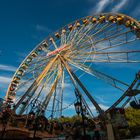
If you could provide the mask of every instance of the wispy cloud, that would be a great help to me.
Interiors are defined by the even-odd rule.
[[[45,26],[37,24],[35,28],[36,28],[37,31],[41,31],[50,33],[51,31],[52,33],[52,30]]]
[[[89,103],[88,104],[88,105],[92,112],[94,116],[97,116],[98,114],[98,112],[93,104]],[[108,106],[103,104],[99,104],[100,108],[105,111],[106,110],[110,107]]]
[[[16,70],[16,67],[13,66],[0,64],[0,70],[7,71],[12,71],[12,72]]]
[[[100,0],[90,11],[89,13],[91,14],[95,13],[99,13],[103,11],[110,2],[110,0]]]
[[[103,96],[95,96],[96,99],[99,100],[100,103],[107,103],[108,101],[107,102]]]
[[[11,79],[11,77],[0,76],[0,84],[6,84],[10,83]]]
[[[113,12],[117,12],[123,8],[123,6],[125,6],[128,2],[130,0],[121,0],[121,2],[114,6],[112,9]]]
[[[93,8],[89,10],[89,14],[98,13],[105,12],[103,11],[107,8],[109,11],[116,12],[120,11],[125,6],[128,4],[129,0],[119,0],[115,2],[112,0],[97,0],[99,1],[95,4],[92,2],[94,1],[89,0],[90,3],[93,3],[94,7],[93,5]]]

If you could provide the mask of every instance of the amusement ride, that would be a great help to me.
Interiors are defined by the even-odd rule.
[[[14,112],[19,115],[30,114],[28,113],[34,112],[36,116],[42,115],[46,115],[52,118],[63,116],[63,111],[74,105],[78,114],[82,108],[82,113],[83,114],[88,117],[94,118],[94,113],[89,103],[98,111],[98,115],[102,118],[113,109],[119,107],[123,108],[130,102],[140,94],[139,86],[140,88],[140,72],[139,70],[130,85],[117,78],[97,69],[95,64],[102,64],[104,63],[109,66],[112,64],[123,64],[140,63],[140,46],[133,46],[140,40],[140,22],[126,15],[118,13],[104,13],[90,16],[89,16],[79,19],[63,27],[51,34],[34,48],[21,63],[12,78],[6,93],[4,105],[9,105]],[[101,80],[121,92],[121,96],[106,110],[103,110],[96,100],[93,93],[91,94],[87,85],[85,87],[83,80],[87,80],[86,76],[90,77],[94,77],[94,80]],[[139,108],[139,102],[137,98],[134,102],[129,104],[135,108]],[[81,108],[78,108],[78,104]],[[94,92],[94,85],[93,90]]]

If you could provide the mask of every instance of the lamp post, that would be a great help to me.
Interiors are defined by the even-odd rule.
[[[78,115],[79,115],[81,111],[81,105],[79,101],[78,101],[74,104],[76,112]]]
[[[78,115],[81,114],[82,118],[83,132],[85,138],[86,134],[86,133],[84,120],[85,116],[84,115],[84,111],[82,105],[81,96],[79,96],[79,101],[77,100],[78,101],[74,104],[76,112]]]

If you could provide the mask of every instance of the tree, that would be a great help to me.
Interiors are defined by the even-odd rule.
[[[126,118],[128,122],[131,133],[133,136],[140,135],[140,110],[131,108],[132,107],[129,107],[125,109],[125,112]]]

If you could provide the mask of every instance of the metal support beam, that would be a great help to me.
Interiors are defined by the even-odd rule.
[[[136,82],[140,79],[140,70],[137,75],[136,73],[136,78],[134,79],[132,83],[122,96],[108,109],[104,112],[106,113],[109,112],[109,111],[117,106],[128,94],[129,91],[130,93],[130,89],[131,91],[134,86],[135,86]]]
[[[23,101],[25,98],[29,96],[29,92],[30,94],[32,90],[38,87],[45,76],[46,74],[49,70],[55,61],[57,60],[58,56],[57,56],[53,58],[47,63],[47,64],[43,71],[42,72],[34,81],[30,87],[30,89],[29,87],[25,93],[17,103],[14,108],[14,112],[16,110]],[[34,93],[33,91],[32,93],[28,99],[27,98],[26,103],[22,109],[22,110],[21,114],[24,110],[24,109],[29,102],[32,97]]]
[[[49,103],[49,101],[50,101],[51,97],[55,90],[59,79],[61,76],[63,70],[62,70],[62,67],[61,66],[59,67],[57,75],[53,83],[52,83],[51,88],[45,99],[44,99],[43,104],[42,104],[46,110],[47,107]],[[61,65],[61,64],[60,64]]]
[[[72,71],[62,56],[59,55],[59,56],[61,60],[64,65],[64,67],[65,67],[67,71],[70,76],[70,77],[75,84],[75,79],[76,81],[82,89],[93,104],[97,110],[98,110],[99,114],[103,114],[103,111],[98,104],[90,94],[81,82],[77,77]]]

